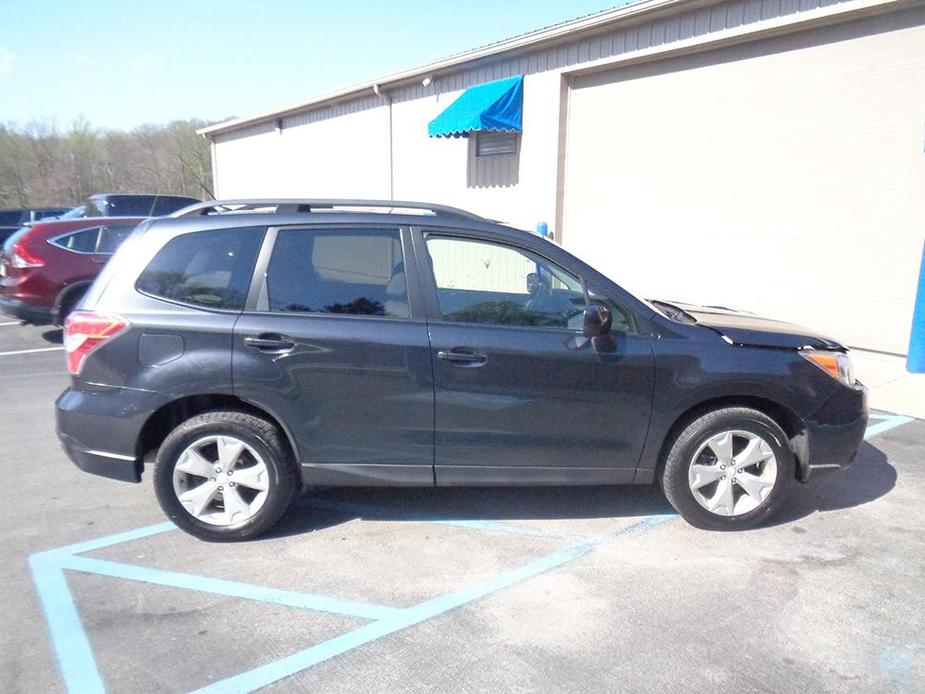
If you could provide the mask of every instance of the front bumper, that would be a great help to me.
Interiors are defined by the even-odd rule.
[[[63,392],[56,402],[57,434],[64,450],[77,467],[89,473],[123,481],[140,482],[144,464],[137,450],[139,437],[148,417],[164,403],[163,397],[155,393],[127,388],[96,387],[92,390],[69,388]]]
[[[857,382],[854,387],[841,387],[810,417],[805,422],[805,432],[793,442],[799,461],[799,479],[804,482],[821,474],[844,470],[853,462],[863,441],[868,419],[867,388]]]
[[[50,308],[33,306],[18,300],[6,297],[0,296],[0,311],[18,320],[35,325],[47,325],[53,323],[53,310]]]

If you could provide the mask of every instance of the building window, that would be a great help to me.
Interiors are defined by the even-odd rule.
[[[501,132],[483,131],[477,133],[476,140],[476,156],[480,157],[500,155],[511,155],[516,153],[517,147],[517,133],[513,132]]]

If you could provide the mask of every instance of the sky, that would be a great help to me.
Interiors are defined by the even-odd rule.
[[[246,116],[297,103],[350,85],[559,22],[613,7],[619,0],[471,0],[316,1],[275,0],[0,0],[0,123],[24,124],[32,120],[53,121],[63,130],[82,117],[98,128],[130,129],[143,124],[157,124],[193,117],[210,121]]]

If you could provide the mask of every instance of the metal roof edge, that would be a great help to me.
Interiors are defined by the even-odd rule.
[[[596,30],[609,24],[622,20],[683,4],[701,4],[696,0],[643,0],[558,24],[447,57],[430,63],[394,73],[325,94],[310,100],[251,116],[234,119],[197,129],[197,134],[206,137],[233,131],[358,96],[362,92],[426,76],[432,73],[457,67],[471,61],[495,56],[511,51],[525,49],[556,41],[573,34]]]

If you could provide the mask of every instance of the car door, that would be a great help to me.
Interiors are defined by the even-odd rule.
[[[233,355],[234,388],[237,395],[270,411],[290,429],[308,483],[433,485],[433,384],[427,329],[413,275],[404,272],[413,255],[408,231],[393,227],[340,226],[329,228],[270,229],[246,310],[235,325]]]
[[[612,300],[587,285],[576,274],[521,246],[469,235],[423,232],[418,239],[422,288],[429,301],[429,326],[435,385],[435,474],[437,484],[619,483],[632,481],[648,427],[654,378],[654,356],[648,337],[635,333],[633,317]],[[583,312],[588,295],[610,305],[614,314],[614,331],[608,340],[588,340],[581,335]]]

